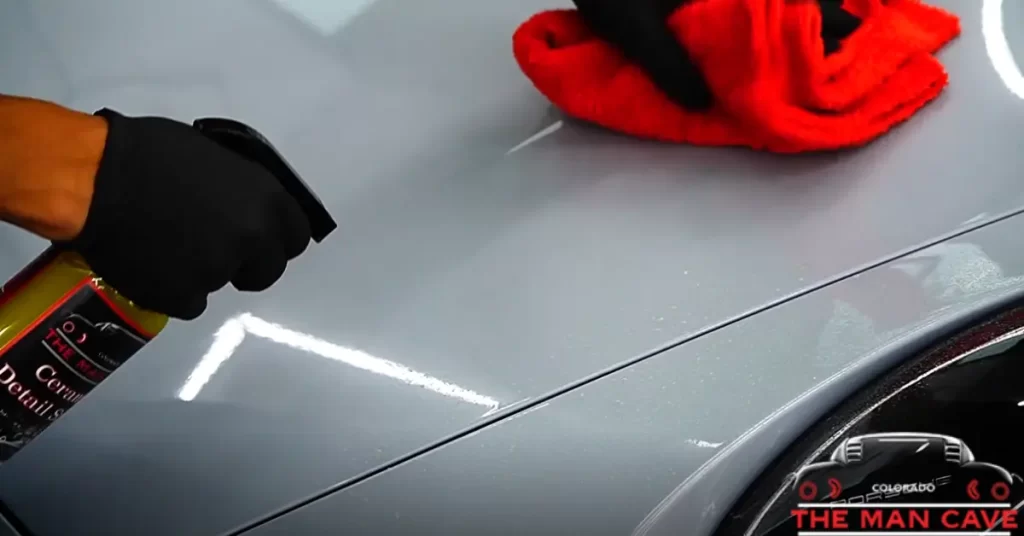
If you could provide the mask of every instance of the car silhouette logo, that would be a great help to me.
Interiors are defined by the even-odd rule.
[[[793,489],[802,502],[828,501],[839,502],[851,501],[856,502],[888,500],[920,494],[934,494],[939,487],[956,483],[958,490],[973,502],[989,498],[1001,503],[1010,497],[1012,487],[1022,479],[999,465],[979,461],[962,439],[942,434],[907,432],[888,432],[861,435],[847,438],[834,448],[828,460],[806,465],[794,474]],[[853,488],[860,488],[851,492],[851,497],[843,497],[844,493]]]

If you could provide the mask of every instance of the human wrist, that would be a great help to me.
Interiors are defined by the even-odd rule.
[[[68,109],[48,102],[0,96],[0,218],[50,240],[63,241],[75,238],[84,225],[91,201],[95,177],[101,161],[106,140],[107,124],[103,118]]]

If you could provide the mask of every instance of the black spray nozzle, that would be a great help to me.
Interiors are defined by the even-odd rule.
[[[240,122],[222,118],[203,118],[193,121],[193,127],[206,136],[224,147],[262,166],[275,176],[288,193],[298,202],[309,220],[312,239],[319,243],[338,226],[318,197],[308,186],[266,138],[254,129]]]

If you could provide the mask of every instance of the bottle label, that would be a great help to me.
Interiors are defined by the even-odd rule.
[[[133,325],[95,285],[91,279],[84,279],[0,351],[0,461],[4,461],[69,409],[149,341],[150,337]]]

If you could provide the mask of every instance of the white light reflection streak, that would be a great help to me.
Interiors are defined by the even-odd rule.
[[[724,442],[710,442],[702,440],[691,439],[687,439],[685,442],[692,445],[703,448],[718,448],[722,446]]]
[[[499,409],[500,403],[495,399],[417,371],[392,361],[373,356],[361,351],[340,346],[307,334],[295,331],[245,313],[226,321],[214,335],[214,342],[190,375],[178,393],[178,398],[184,401],[193,401],[219,369],[234,353],[248,334],[311,353],[369,372],[394,379],[413,386],[420,387],[441,395],[488,408],[486,416]]]
[[[550,135],[560,130],[564,125],[564,121],[559,120],[538,132],[510,149],[506,152],[506,156],[514,153]]]
[[[178,393],[178,398],[184,401],[193,401],[217,371],[233,354],[243,341],[245,337],[245,327],[241,318],[228,319],[214,335],[214,342],[195,367]]]
[[[982,16],[981,27],[986,51],[995,70],[1008,89],[1018,97],[1024,99],[1024,77],[1015,61],[1013,54],[1005,34],[1003,20],[1003,0],[982,0]]]
[[[330,36],[334,34],[349,21],[368,9],[376,0],[273,0],[277,5],[287,11],[315,29],[325,36]]]

